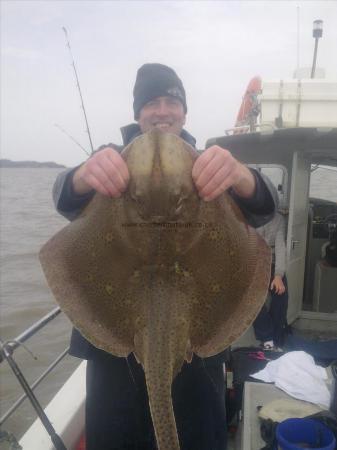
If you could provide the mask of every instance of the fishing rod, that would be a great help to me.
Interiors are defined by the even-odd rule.
[[[90,143],[91,150],[91,154],[93,154],[94,150],[90,131],[86,113],[82,94],[79,82],[79,80],[76,68],[75,63],[71,49],[70,42],[69,40],[67,31],[65,27],[62,27],[62,28],[64,32],[67,46],[69,50],[70,55],[75,76],[76,82],[78,89],[81,101],[82,107],[83,112],[86,125],[86,128],[88,135]]]
[[[90,156],[90,154],[76,139],[65,130],[58,124],[54,124],[58,129],[66,135],[74,142],[89,156]]]

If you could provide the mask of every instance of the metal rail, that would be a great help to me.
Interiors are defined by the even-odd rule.
[[[59,315],[61,311],[58,306],[51,311],[14,339],[3,342],[0,338],[0,362],[6,359],[10,367],[25,392],[0,419],[0,426],[11,416],[26,398],[28,398],[57,450],[67,450],[62,440],[58,435],[52,425],[34,394],[33,390],[53,369],[64,357],[69,352],[67,347],[40,376],[34,383],[30,386],[21,371],[19,367],[12,356],[13,352],[27,340],[38,332],[42,328],[46,326],[49,322]]]
[[[7,341],[3,344],[11,354],[24,342],[31,337],[48,323],[61,313],[60,307],[57,307],[40,319],[22,333],[15,338]],[[0,364],[5,359],[4,354],[1,347],[0,352]]]
[[[40,383],[68,353],[69,349],[69,347],[67,347],[39,377],[35,380],[31,386],[30,385],[31,390],[34,390]],[[26,393],[19,397],[18,399],[0,419],[0,426],[2,426],[5,421],[11,416],[27,397]]]

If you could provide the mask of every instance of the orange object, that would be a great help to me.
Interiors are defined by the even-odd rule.
[[[85,436],[86,435],[83,435],[80,440],[75,449],[76,450],[84,450],[86,449]]]
[[[235,130],[233,134],[240,134],[245,133],[248,131],[252,131],[256,122],[257,115],[259,114],[259,109],[258,105],[257,96],[261,91],[261,86],[262,82],[260,76],[254,76],[250,81],[247,87],[244,95],[242,101],[237,117],[235,124],[235,127],[249,126],[249,128],[243,128],[240,130]]]

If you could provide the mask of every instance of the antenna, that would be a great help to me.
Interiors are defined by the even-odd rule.
[[[300,61],[300,8],[301,7],[297,6],[297,74],[299,73]]]
[[[67,45],[71,58],[73,68],[77,85],[81,101],[83,113],[84,115],[86,126],[87,131],[90,143],[91,150],[91,154],[94,153],[94,150],[90,132],[86,113],[84,105],[84,103],[81,90],[77,73],[74,60],[71,49],[67,31],[65,27],[62,27],[62,28],[64,32]]]

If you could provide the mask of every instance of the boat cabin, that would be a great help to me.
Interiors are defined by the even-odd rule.
[[[337,337],[337,266],[334,252],[332,260],[327,257],[327,249],[337,245],[337,82],[329,83],[313,80],[307,81],[294,80],[290,82],[262,83],[262,97],[258,101],[257,90],[252,94],[247,90],[244,97],[250,109],[246,117],[244,106],[240,110],[240,124],[246,131],[234,129],[234,133],[210,139],[205,146],[218,145],[231,151],[234,157],[266,174],[273,182],[279,194],[281,212],[287,216],[287,273],[289,297],[288,322],[298,328],[309,330],[330,331],[333,337]],[[81,364],[45,410],[70,450],[83,448],[80,440],[84,430],[85,374],[85,362]],[[244,396],[244,421],[241,442],[229,447],[244,450],[261,448],[262,443],[259,436],[259,427],[255,403],[270,399],[272,393],[278,398],[280,394],[272,386],[259,384],[256,396],[254,386],[247,385]],[[54,448],[47,433],[37,419],[20,441],[23,449],[50,449]],[[321,199],[319,195],[311,196],[316,171],[321,171],[320,166],[330,175],[325,178],[330,184],[324,183],[326,192],[331,191],[331,197]],[[248,331],[248,342],[244,342],[245,335],[236,342],[235,347],[250,344],[253,335],[251,327]],[[260,81],[255,79],[249,86],[260,90]],[[260,121],[257,125],[257,115]]]
[[[288,323],[300,322],[304,328],[314,326],[326,330],[337,331],[337,268],[328,263],[324,257],[324,247],[334,240],[337,244],[337,195],[334,201],[310,197],[310,187],[314,171],[322,165],[336,181],[334,189],[337,190],[337,120],[335,128],[282,128],[244,134],[227,135],[208,140],[207,146],[218,145],[229,150],[237,159],[262,171],[274,182],[280,196],[280,209],[288,215],[287,238],[287,275],[289,290]]]

